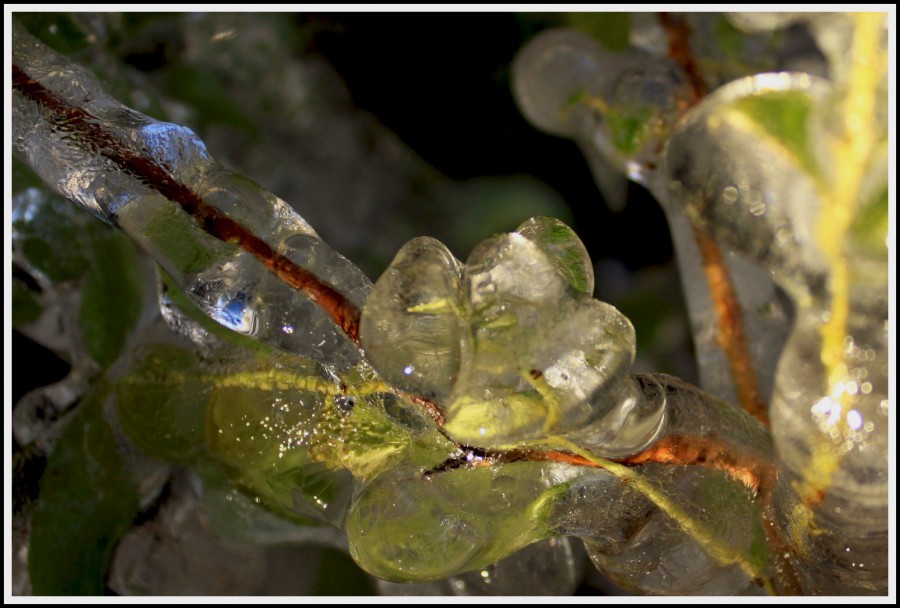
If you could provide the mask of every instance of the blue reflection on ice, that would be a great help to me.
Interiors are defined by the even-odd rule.
[[[175,124],[162,122],[154,122],[141,126],[140,133],[144,140],[141,144],[148,149],[155,159],[171,167],[180,166],[185,163],[191,163],[200,160],[209,160],[209,155],[204,144],[192,130]]]
[[[217,322],[233,330],[246,335],[253,335],[257,328],[257,316],[248,301],[247,294],[239,293],[230,299],[224,296],[218,298],[210,313]]]

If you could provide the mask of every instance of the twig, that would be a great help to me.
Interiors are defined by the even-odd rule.
[[[13,88],[31,101],[41,105],[44,112],[52,115],[52,123],[59,125],[65,124],[67,132],[72,136],[78,135],[87,140],[86,146],[107,158],[122,170],[140,180],[143,184],[179,205],[208,234],[221,241],[235,244],[252,255],[281,280],[299,290],[321,307],[354,343],[359,344],[359,328],[360,310],[341,293],[312,273],[276,251],[267,243],[238,222],[205,201],[188,187],[176,179],[163,167],[134,150],[104,127],[103,122],[83,109],[69,105],[27,74],[21,67],[13,64]]]
[[[771,581],[739,551],[730,546],[719,538],[702,522],[697,520],[685,511],[666,494],[636,471],[620,463],[599,457],[578,445],[560,438],[554,438],[550,441],[566,445],[567,449],[625,481],[631,484],[668,516],[687,534],[701,545],[712,556],[724,565],[736,564],[757,584],[762,587],[770,594],[774,595],[776,591]]]
[[[659,22],[667,34],[668,50],[668,56],[679,65],[687,78],[694,96],[693,102],[697,104],[707,93],[707,87],[701,76],[690,49],[690,42],[691,30],[688,24],[680,18],[666,12],[659,12],[658,16]]]
[[[715,241],[707,233],[695,228],[694,236],[697,243],[715,311],[718,324],[717,343],[724,352],[729,362],[740,406],[769,428],[768,408],[759,395],[756,372],[743,328],[743,321],[741,308],[720,249]]]
[[[769,428],[767,405],[760,397],[757,376],[743,329],[743,316],[737,296],[720,248],[713,238],[699,229],[694,229],[694,237],[699,249],[718,324],[717,342],[729,361],[732,376],[740,406]],[[685,21],[670,13],[658,13],[659,21],[667,35],[669,57],[680,66],[690,85],[693,96],[692,105],[696,105],[707,93],[707,87],[701,76],[690,49],[691,29]]]

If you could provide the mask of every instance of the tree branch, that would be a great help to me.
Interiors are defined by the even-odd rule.
[[[757,376],[743,328],[743,313],[720,248],[712,237],[695,228],[693,237],[697,243],[718,323],[717,342],[728,359],[740,406],[768,427],[769,423],[767,406],[760,397]],[[696,105],[708,92],[690,48],[691,29],[684,20],[670,13],[663,12],[658,14],[659,21],[667,35],[669,58],[680,66],[690,85],[693,96],[691,106]]]
[[[33,102],[41,104],[45,112],[50,114],[55,124],[65,124],[69,133],[85,140],[85,145],[107,158],[123,171],[138,179],[147,186],[180,206],[183,211],[194,218],[200,228],[218,240],[235,244],[252,255],[281,280],[299,290],[321,307],[355,344],[359,344],[359,328],[360,310],[341,293],[308,270],[275,251],[269,244],[220,210],[207,203],[187,186],[179,182],[163,167],[130,148],[128,144],[105,129],[102,122],[83,109],[70,106],[30,76],[20,66],[13,64],[13,88]]]

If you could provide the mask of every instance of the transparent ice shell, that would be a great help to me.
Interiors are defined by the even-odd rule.
[[[557,220],[533,217],[514,232],[487,239],[475,249],[463,266],[437,240],[421,238],[407,244],[377,283],[362,315],[361,339],[367,354],[379,373],[406,390],[438,400],[446,406],[445,429],[459,442],[482,447],[498,447],[557,434],[579,435],[598,448],[616,452],[640,449],[649,442],[661,423],[664,399],[647,407],[627,374],[634,357],[634,331],[629,321],[611,306],[592,299],[593,275],[587,253],[573,231]]]

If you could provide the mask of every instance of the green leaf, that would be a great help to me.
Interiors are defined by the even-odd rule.
[[[122,378],[116,388],[116,405],[120,424],[133,443],[145,454],[161,460],[189,464],[205,451],[206,385],[199,377],[196,354],[191,351],[169,345],[156,344],[143,347],[134,355],[132,371]]]
[[[624,51],[630,47],[630,17],[629,13],[611,12],[580,12],[566,14],[566,20],[570,26],[576,27],[591,35],[601,44],[608,49],[616,51]]]
[[[130,475],[118,451],[114,434],[103,416],[103,403],[109,391],[102,384],[88,396],[62,436],[47,465],[33,514],[28,559],[30,580],[35,595],[102,595],[105,588],[104,577],[117,542],[130,527],[139,507],[137,483]]]
[[[88,259],[85,236],[89,223],[96,223],[83,212],[61,197],[40,188],[31,188],[17,196],[26,198],[16,200],[12,223],[19,249],[31,268],[43,274],[54,284],[81,277],[88,269]]]
[[[653,113],[650,108],[639,108],[627,113],[610,112],[607,117],[614,147],[625,155],[630,155],[636,152],[647,138],[647,132]]]
[[[74,22],[71,16],[65,13],[16,13],[15,17],[36,37],[55,50],[64,54],[70,54],[87,48],[91,43],[84,31]]]
[[[27,286],[25,282],[14,276],[12,282],[12,320],[15,327],[26,325],[35,321],[41,316],[42,308],[35,295]]]
[[[850,234],[853,239],[865,252],[882,257],[887,256],[887,246],[886,239],[889,227],[889,192],[886,186],[880,195],[863,205],[856,215],[850,229]]]
[[[820,171],[813,152],[810,147],[810,140],[807,128],[808,120],[814,103],[805,91],[772,91],[744,97],[734,103],[735,108],[747,116],[765,132],[777,141],[792,155],[799,166],[811,176],[818,178]]]
[[[139,259],[134,245],[122,234],[115,232],[107,232],[103,234],[95,234],[91,241],[93,247],[91,253],[92,260],[84,280],[79,315],[79,320],[87,350],[91,356],[104,367],[115,361],[124,346],[129,333],[140,316],[142,288],[139,272]]]

